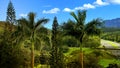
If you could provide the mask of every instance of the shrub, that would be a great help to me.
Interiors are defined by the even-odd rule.
[[[61,46],[63,47],[61,48],[63,52],[63,53],[67,53],[69,51],[69,47],[64,45],[65,46]]]
[[[99,60],[99,57],[95,55],[98,55],[93,52],[92,53],[86,54],[84,54],[84,68],[104,68],[98,64]],[[80,51],[79,50],[75,50],[77,51],[73,51],[69,56],[71,57],[67,57],[66,60],[66,64],[67,68],[79,68],[81,65],[79,59],[80,61]],[[100,55],[101,55],[101,54],[100,53]]]
[[[30,66],[30,58],[29,54],[30,56],[30,51],[27,49],[22,48],[22,49],[12,47],[9,45],[5,45],[1,48],[0,53],[0,60],[1,58],[0,67],[3,68],[19,68],[23,67],[21,68],[28,67]]]
[[[85,40],[84,39],[84,44],[82,44],[86,47],[95,48],[99,46],[100,46],[100,38],[96,36],[91,36],[93,37],[90,37]]]

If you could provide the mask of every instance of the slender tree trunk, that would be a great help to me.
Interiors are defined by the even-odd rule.
[[[81,68],[84,68],[83,63],[83,52],[80,52],[80,60]]]
[[[81,68],[84,68],[83,59],[84,59],[83,56],[83,50],[82,49],[83,45],[81,41],[80,50],[80,62]]]
[[[34,42],[32,42],[31,51],[31,68],[34,68]]]

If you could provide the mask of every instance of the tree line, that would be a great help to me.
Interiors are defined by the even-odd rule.
[[[69,20],[61,25],[58,24],[57,17],[54,17],[52,28],[53,29],[48,29],[43,26],[45,24],[50,20],[46,18],[42,18],[37,21],[35,21],[36,14],[33,12],[31,12],[29,13],[27,18],[21,18],[17,20],[16,19],[14,5],[13,7],[11,0],[8,5],[7,11],[7,15],[5,24],[4,31],[0,36],[1,37],[0,42],[0,58],[1,62],[0,63],[0,67],[5,68],[17,68],[15,67],[22,68],[26,68],[27,66],[32,68],[36,65],[37,61],[37,60],[41,60],[44,61],[40,58],[38,59],[36,60],[37,53],[39,53],[41,56],[43,52],[44,54],[44,49],[49,51],[47,51],[49,58],[47,63],[49,63],[46,65],[50,65],[50,68],[65,68],[64,61],[63,46],[65,44],[69,44],[69,46],[75,45],[74,46],[80,47],[80,64],[81,68],[84,68],[83,58],[84,54],[83,53],[84,41],[88,39],[88,37],[96,36],[100,37],[101,33],[101,27],[103,22],[102,19],[100,19],[98,18],[91,21],[86,24],[85,22],[86,18],[86,10],[78,10],[77,13],[73,12],[70,13],[70,15],[75,19],[73,20]],[[65,40],[62,39],[66,37],[69,37]],[[69,42],[70,40],[72,42]],[[69,41],[68,40],[69,38]]]

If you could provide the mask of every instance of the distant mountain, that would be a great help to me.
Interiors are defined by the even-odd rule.
[[[120,28],[120,18],[116,18],[116,19],[109,20],[105,20],[105,22],[104,26],[107,27],[109,27],[112,28],[110,27],[115,28]]]
[[[117,19],[105,20],[104,23],[104,27],[101,29],[105,32],[109,32],[120,31],[120,18],[115,18]]]

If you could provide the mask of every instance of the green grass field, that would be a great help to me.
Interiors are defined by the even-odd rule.
[[[100,65],[104,66],[104,68],[106,68],[110,63],[114,64],[112,63],[119,64],[120,64],[120,60],[112,59],[101,59],[99,62]]]

